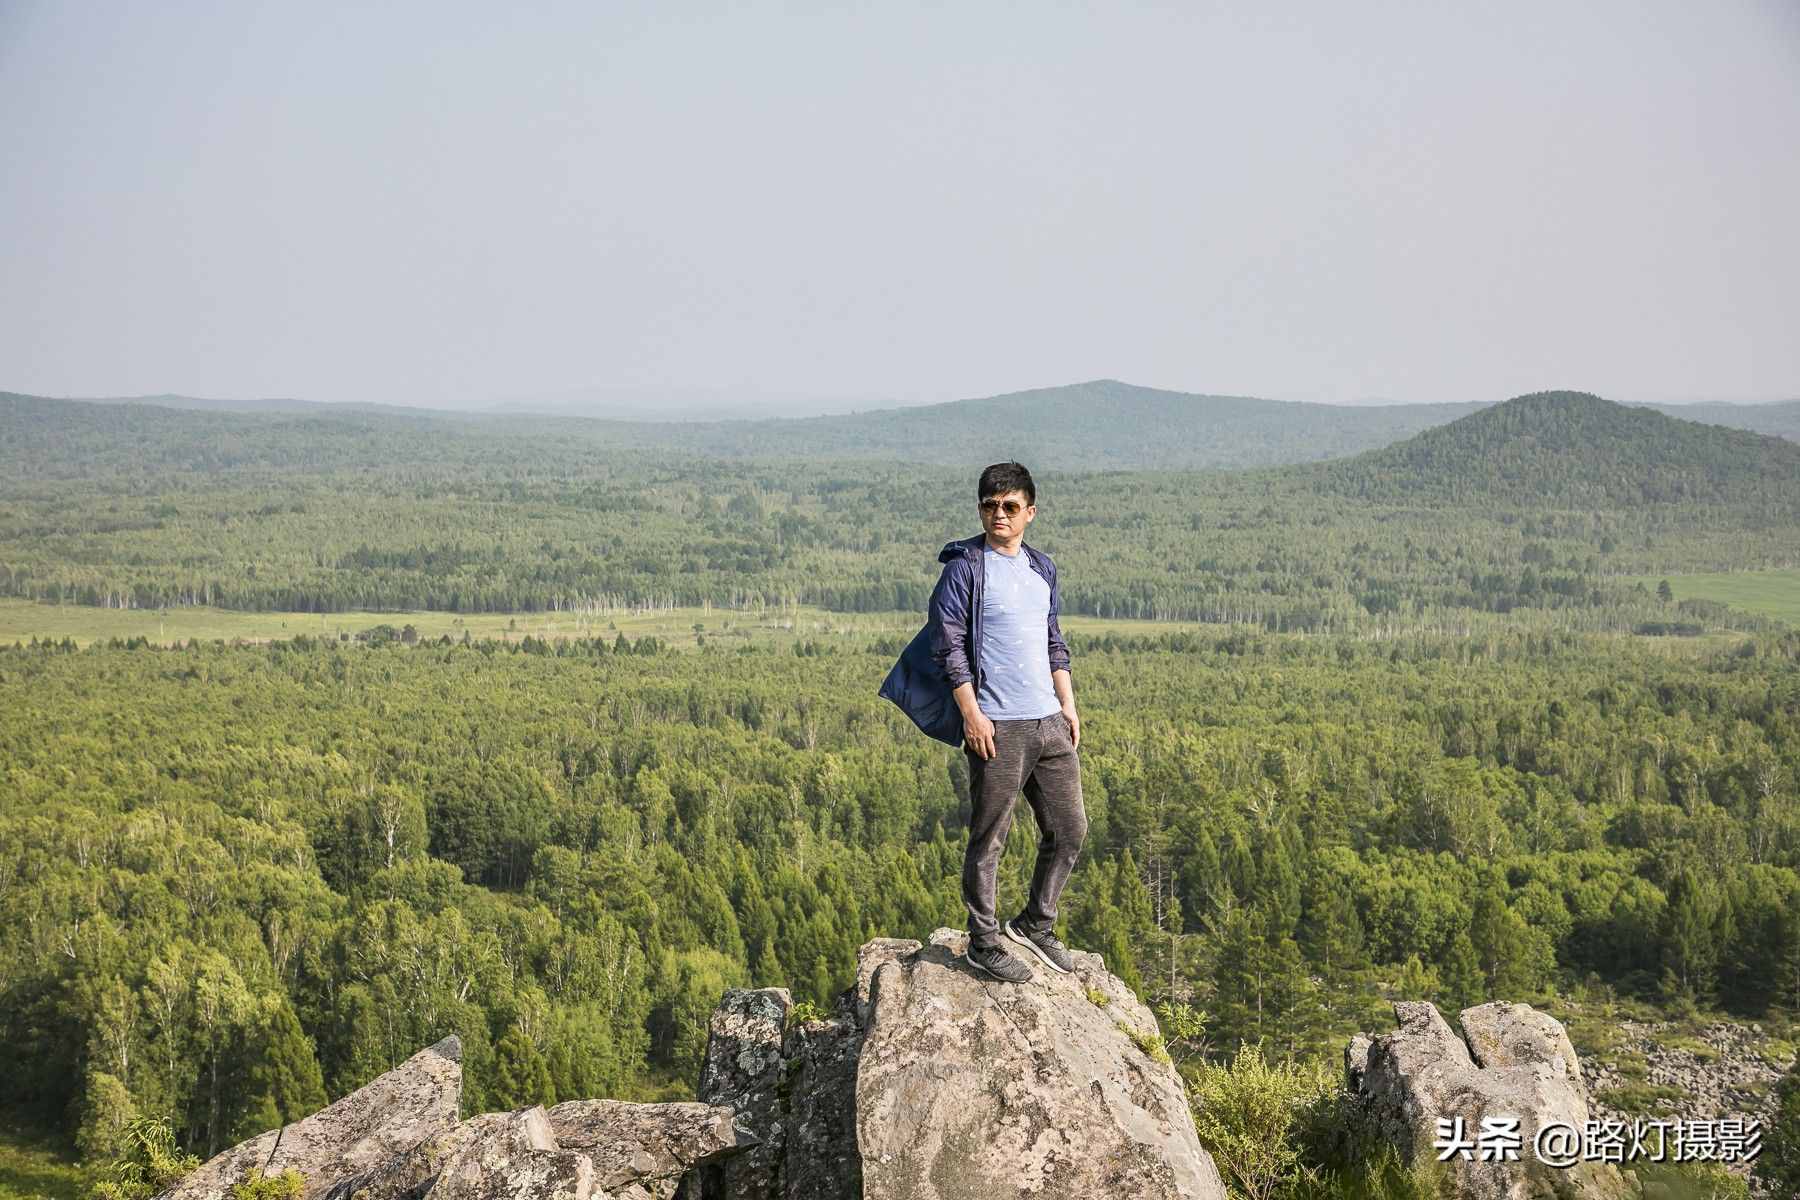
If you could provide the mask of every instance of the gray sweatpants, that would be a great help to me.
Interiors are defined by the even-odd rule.
[[[1016,928],[1047,929],[1054,924],[1058,899],[1076,862],[1087,830],[1078,759],[1065,717],[1058,713],[1037,720],[995,720],[995,755],[986,761],[965,746],[970,772],[971,828],[962,877],[963,898],[969,913],[970,946],[992,946],[999,942],[999,925],[995,913],[996,874],[1019,793],[1022,789],[1037,821],[1040,838],[1027,906],[1014,923]]]

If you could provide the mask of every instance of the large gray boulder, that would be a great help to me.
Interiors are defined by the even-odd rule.
[[[713,1013],[697,1093],[700,1102],[733,1108],[739,1125],[756,1141],[749,1150],[722,1163],[709,1164],[697,1173],[688,1191],[693,1200],[749,1196],[764,1200],[781,1195],[781,1169],[785,1155],[784,1037],[792,999],[786,988],[728,990]]]
[[[1147,1200],[1223,1200],[1226,1191],[1214,1164],[1197,1139],[1182,1081],[1165,1057],[1147,1051],[1158,1032],[1154,1017],[1094,954],[1076,952],[1074,973],[1063,974],[1040,967],[1031,981],[1013,986],[973,970],[962,957],[967,935],[939,929],[928,946],[883,964],[872,973],[869,1017],[857,1069],[856,1120],[866,1200],[950,1200],[1028,1196],[1048,1200],[1122,1195]]]
[[[966,935],[939,929],[928,946],[910,939],[876,939],[862,946],[854,984],[824,1019],[791,1022],[786,991],[730,991],[716,1010],[701,1079],[701,1100],[733,1106],[760,1144],[721,1168],[692,1177],[684,1200],[1002,1200],[1006,1197],[1223,1200],[1226,1190],[1195,1134],[1183,1086],[1172,1066],[1145,1051],[1157,1029],[1153,1016],[1095,955],[1077,953],[1077,972],[1066,976],[1042,968],[1030,983],[1010,986],[975,973],[961,958]]]
[[[695,1166],[711,1163],[755,1144],[755,1138],[736,1124],[734,1111],[730,1107],[684,1102],[645,1104],[597,1099],[564,1102],[548,1110],[548,1123],[557,1147],[584,1152],[593,1159],[595,1184],[604,1189],[628,1189],[634,1186],[645,1196],[663,1200],[673,1196],[683,1176]],[[628,1200],[625,1191],[619,1191],[619,1200]]]
[[[1589,1117],[1588,1099],[1579,1061],[1560,1022],[1527,1006],[1497,1001],[1465,1010],[1459,1015],[1460,1035],[1429,1002],[1395,1002],[1396,1030],[1377,1037],[1356,1036],[1346,1050],[1347,1085],[1362,1105],[1374,1130],[1395,1144],[1410,1162],[1438,1158],[1439,1120],[1461,1121],[1465,1139],[1479,1143],[1469,1157],[1455,1153],[1446,1160],[1458,1196],[1473,1200],[1620,1200],[1635,1193],[1635,1185],[1612,1164],[1582,1161],[1566,1166],[1541,1162],[1532,1151],[1539,1130],[1555,1122],[1580,1133]],[[1478,1149],[1484,1118],[1517,1119],[1518,1158],[1484,1160]]]
[[[320,1200],[339,1183],[364,1175],[428,1138],[447,1132],[458,1123],[461,1092],[461,1045],[453,1035],[420,1052],[358,1090],[309,1117],[226,1150],[161,1194],[160,1200],[206,1200],[225,1196],[253,1167],[272,1177],[292,1168],[306,1181],[301,1200]]]
[[[691,1175],[683,1200],[855,1200],[863,1194],[854,1125],[856,1061],[862,1034],[851,989],[827,1019],[791,1021],[791,998],[785,988],[728,991],[713,1014],[699,1088],[701,1101],[729,1106],[737,1112],[740,1126],[757,1142],[748,1152]],[[917,949],[917,941],[891,944]]]
[[[592,1163],[585,1156],[560,1154],[547,1116],[540,1106],[510,1112],[481,1114],[421,1142],[363,1174],[335,1185],[325,1200],[444,1200],[489,1194],[531,1196],[534,1188],[545,1188],[544,1195],[565,1194],[573,1200],[604,1200],[604,1194],[592,1187]],[[561,1179],[567,1186],[558,1190],[555,1181]]]
[[[588,1155],[559,1147],[543,1108],[535,1107],[512,1114],[485,1114],[472,1119],[452,1133],[463,1133],[422,1196],[422,1200],[606,1200],[606,1194],[594,1186],[594,1166]],[[363,1192],[357,1191],[355,1200],[363,1200]]]
[[[305,1200],[672,1200],[697,1167],[722,1161],[754,1144],[728,1109],[692,1103],[636,1104],[608,1100],[580,1101],[458,1119],[461,1085],[459,1042],[449,1037],[311,1117],[247,1141],[215,1157],[166,1192],[159,1200],[223,1200],[255,1168],[272,1177],[290,1169],[301,1174]]]

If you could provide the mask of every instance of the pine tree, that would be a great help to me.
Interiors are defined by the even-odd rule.
[[[1368,961],[1365,930],[1357,912],[1349,883],[1332,871],[1321,869],[1314,872],[1308,884],[1303,917],[1298,932],[1303,947],[1328,981],[1337,982],[1345,973],[1366,966]]]
[[[494,1081],[490,1095],[499,1106],[507,1109],[554,1104],[556,1099],[548,1063],[538,1049],[515,1025],[495,1045]]]
[[[1282,935],[1264,944],[1265,966],[1268,982],[1268,1019],[1265,1023],[1270,1035],[1282,1045],[1290,1058],[1294,1057],[1302,1046],[1309,1044],[1318,1032],[1320,1008],[1317,985],[1309,974],[1298,944],[1290,937]]]
[[[1546,964],[1547,938],[1538,935],[1507,902],[1504,885],[1497,875],[1490,874],[1476,895],[1469,934],[1480,969],[1485,994],[1492,999],[1521,1000],[1538,991],[1554,964],[1552,951]]]
[[[1764,1130],[1763,1147],[1754,1168],[1757,1179],[1766,1185],[1770,1195],[1783,1196],[1800,1195],[1800,1057],[1777,1084],[1774,1114]]]
[[[1272,936],[1287,936],[1293,933],[1302,913],[1302,877],[1297,865],[1305,853],[1298,832],[1291,823],[1284,822],[1281,826],[1266,832],[1258,849],[1258,877],[1253,893],[1255,906],[1265,914],[1269,922]]]
[[[1220,906],[1206,918],[1207,938],[1213,963],[1212,976],[1214,991],[1207,1008],[1214,1014],[1213,1026],[1220,1050],[1232,1050],[1242,1041],[1254,1041],[1262,1036],[1267,999],[1266,942],[1254,913],[1236,901],[1232,893],[1224,892]]]
[[[75,1139],[82,1156],[90,1162],[102,1162],[119,1156],[126,1149],[128,1129],[138,1116],[138,1109],[128,1088],[115,1076],[106,1072],[90,1070],[83,1086],[81,1123]]]
[[[1488,998],[1477,951],[1467,929],[1460,929],[1451,937],[1442,962],[1441,985],[1439,999],[1442,1004],[1457,1010],[1484,1002]]]
[[[227,1140],[235,1142],[306,1117],[328,1104],[320,1068],[312,1046],[286,998],[278,995],[264,998],[265,1016],[246,1048],[249,1056],[242,1075],[242,1098]]]
[[[1719,930],[1723,916],[1723,898],[1716,884],[1690,869],[1681,872],[1674,881],[1662,932],[1665,992],[1698,1000],[1709,999],[1717,976],[1720,945]]]

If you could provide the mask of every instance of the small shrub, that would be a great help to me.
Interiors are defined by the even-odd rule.
[[[294,1200],[301,1195],[304,1189],[304,1178],[296,1171],[289,1169],[274,1177],[266,1177],[261,1168],[252,1168],[244,1180],[235,1185],[232,1190],[232,1200]]]
[[[1142,1053],[1153,1060],[1163,1064],[1171,1064],[1172,1062],[1165,1043],[1160,1033],[1144,1033],[1123,1022],[1118,1022],[1118,1026]]]
[[[1673,1111],[1672,1102],[1683,1098],[1686,1094],[1682,1089],[1658,1084],[1636,1083],[1614,1088],[1600,1090],[1599,1097],[1607,1106],[1635,1115],[1648,1116],[1664,1110]]]
[[[1261,1042],[1242,1044],[1230,1065],[1210,1067],[1198,1073],[1191,1094],[1196,1130],[1230,1185],[1249,1200],[1268,1200],[1285,1188],[1293,1187],[1312,1174],[1301,1166],[1301,1151],[1294,1134],[1299,1115],[1333,1087],[1322,1062],[1308,1067],[1293,1062],[1271,1063],[1264,1059]]]
[[[1681,1049],[1693,1055],[1702,1062],[1711,1062],[1717,1060],[1718,1052],[1715,1048],[1696,1037],[1683,1035],[1664,1039],[1663,1049]]]
[[[1748,1182],[1732,1174],[1720,1164],[1692,1162],[1679,1164],[1665,1162],[1641,1161],[1632,1165],[1638,1180],[1647,1193],[1663,1197],[1667,1200],[1748,1200]]]
[[[786,1019],[786,1028],[790,1029],[809,1021],[818,1021],[828,1019],[829,1014],[817,1004],[809,1000],[802,1000],[793,1004],[788,1011]]]
[[[1776,1086],[1774,1110],[1764,1128],[1764,1148],[1754,1167],[1758,1180],[1771,1195],[1800,1195],[1800,1062],[1796,1062]]]
[[[158,1193],[199,1166],[199,1157],[178,1153],[169,1121],[156,1118],[136,1118],[128,1124],[122,1138],[123,1152],[101,1170],[102,1177],[93,1187],[93,1200],[140,1200]]]
[[[1178,1065],[1207,1052],[1211,1043],[1205,1034],[1212,1019],[1208,1012],[1194,1008],[1186,1002],[1172,1003],[1166,1000],[1157,1006],[1156,1012],[1165,1035],[1166,1045]]]
[[[1086,992],[1087,998],[1091,1003],[1098,1007],[1105,1008],[1110,1002],[1110,998],[1102,991],[1096,988],[1089,988]]]
[[[1283,1196],[1285,1200],[1444,1200],[1455,1195],[1454,1180],[1447,1165],[1428,1158],[1409,1167],[1395,1146],[1383,1142],[1365,1160],[1328,1169],[1306,1171]]]

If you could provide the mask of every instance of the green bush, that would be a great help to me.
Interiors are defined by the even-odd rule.
[[[234,1186],[232,1190],[232,1200],[294,1200],[302,1194],[304,1187],[303,1177],[296,1171],[289,1169],[274,1177],[266,1177],[260,1168],[252,1168],[244,1180]]]
[[[1630,1114],[1647,1116],[1666,1111],[1674,1111],[1672,1102],[1684,1098],[1686,1094],[1682,1089],[1660,1084],[1633,1083],[1614,1088],[1602,1089],[1597,1097],[1608,1106]]]
[[[1305,1172],[1295,1131],[1303,1112],[1314,1106],[1333,1086],[1322,1063],[1309,1067],[1293,1062],[1267,1062],[1260,1042],[1242,1044],[1229,1066],[1210,1066],[1199,1070],[1190,1093],[1197,1133],[1232,1188],[1248,1200],[1266,1200],[1298,1184]]]
[[[827,1019],[830,1014],[819,1005],[809,1000],[799,1000],[790,1007],[786,1016],[785,1027],[791,1029],[807,1022]]]
[[[1774,1114],[1764,1125],[1763,1150],[1754,1167],[1756,1177],[1776,1195],[1800,1195],[1800,1060],[1796,1062],[1776,1086]]]
[[[1649,1191],[1652,1184],[1659,1185],[1655,1193],[1669,1200],[1748,1200],[1749,1193],[1746,1181],[1732,1174],[1719,1163],[1672,1163],[1640,1162],[1632,1166],[1639,1181]]]
[[[1116,1024],[1142,1053],[1156,1062],[1167,1065],[1173,1063],[1161,1033],[1145,1033],[1121,1021]]]
[[[102,1178],[94,1184],[93,1200],[142,1200],[159,1192],[200,1165],[197,1156],[181,1154],[177,1151],[169,1121],[156,1118],[136,1118],[127,1125],[121,1139],[124,1148],[120,1155],[102,1169]]]
[[[1284,1200],[1443,1200],[1454,1195],[1451,1175],[1445,1165],[1431,1159],[1409,1167],[1394,1145],[1382,1144],[1360,1163],[1308,1170],[1285,1195]]]

